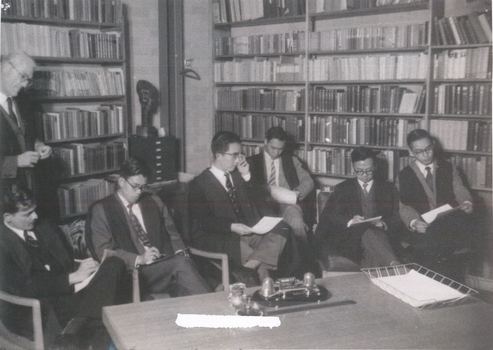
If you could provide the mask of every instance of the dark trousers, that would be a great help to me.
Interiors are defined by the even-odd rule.
[[[85,288],[76,293],[55,298],[51,298],[48,300],[52,306],[56,316],[62,327],[71,319],[75,317],[88,317],[94,319],[101,319],[102,315],[102,307],[119,304],[127,300],[128,294],[128,290],[125,286],[126,276],[126,270],[125,263],[120,259],[116,257],[111,257],[106,259],[100,266],[95,276]]]
[[[141,267],[139,275],[141,290],[145,293],[170,293],[171,297],[183,296],[207,293],[211,291],[205,279],[200,275],[194,262],[189,258],[177,255],[169,259]]]

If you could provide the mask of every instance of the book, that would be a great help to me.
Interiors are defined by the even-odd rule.
[[[446,204],[442,206],[441,206],[421,215],[421,216],[425,222],[429,224],[436,220],[445,216],[449,215],[458,210],[460,210],[460,207],[456,207],[454,208],[449,205],[451,204]]]
[[[264,216],[255,226],[251,228],[251,232],[258,234],[264,234],[270,232],[281,220],[282,222],[282,217],[280,218],[278,217],[274,217]]]

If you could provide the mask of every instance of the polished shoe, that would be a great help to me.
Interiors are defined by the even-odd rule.
[[[241,267],[235,268],[232,272],[233,275],[237,282],[244,283],[246,287],[248,287],[259,286],[260,284],[256,270],[248,268],[247,268],[243,266]]]

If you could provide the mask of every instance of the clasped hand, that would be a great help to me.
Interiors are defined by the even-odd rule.
[[[78,283],[83,281],[97,270],[99,266],[99,263],[92,258],[88,258],[81,261],[79,266],[77,270],[69,275],[69,283],[72,284]]]
[[[159,250],[155,247],[146,248],[145,250],[146,250],[144,254],[138,256],[137,261],[137,265],[145,265],[150,264],[159,258],[160,258],[160,254]]]
[[[253,233],[250,227],[246,225],[239,223],[235,223],[231,224],[231,231],[240,235],[240,236],[252,234]]]

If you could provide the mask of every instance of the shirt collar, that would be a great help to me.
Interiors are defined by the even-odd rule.
[[[1,92],[0,93],[0,104],[8,113],[8,109],[7,100],[8,96]]]
[[[374,180],[373,179],[366,183],[368,184],[367,188],[367,192],[369,192],[373,184]],[[363,184],[364,186],[364,182],[358,179],[357,180],[362,189],[364,189]]]
[[[127,208],[129,207],[127,206],[131,203],[123,197],[119,191],[117,192],[118,196],[122,202],[126,209]]]
[[[415,163],[418,168],[422,174],[426,174],[426,167],[430,167],[430,170],[432,174],[434,174],[436,161],[428,165],[425,165],[416,160]]]
[[[10,225],[5,221],[4,222],[5,226],[6,226],[19,236],[23,241],[25,241],[24,234],[24,230],[22,230],[15,228]]]

